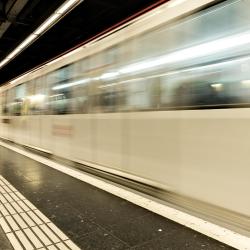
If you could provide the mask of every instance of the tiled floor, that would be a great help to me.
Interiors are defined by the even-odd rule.
[[[207,249],[211,250],[228,249],[232,248],[173,222],[169,220],[130,203],[124,200],[64,174],[16,153],[6,148],[0,147],[0,174],[6,179],[28,199],[54,223],[82,249],[87,250],[94,250],[129,249],[144,250],[153,249],[158,250],[165,249],[178,250],[187,249],[194,250]],[[7,250],[11,248],[2,231],[0,229],[0,240],[1,244],[0,249]]]
[[[0,249],[3,250],[13,250],[12,245],[11,247],[10,243],[7,238],[2,229],[0,227]]]

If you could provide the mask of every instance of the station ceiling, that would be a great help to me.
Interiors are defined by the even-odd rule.
[[[91,39],[117,26],[138,15],[167,1],[168,0],[85,0],[73,10],[20,54],[6,65],[0,69],[0,85],[33,68]],[[53,0],[49,1],[41,0],[0,0],[0,62],[19,44],[40,25],[61,5],[66,1],[62,0]]]

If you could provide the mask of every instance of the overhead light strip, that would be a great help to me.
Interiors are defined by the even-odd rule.
[[[68,13],[74,8],[80,4],[83,0],[68,0],[63,4],[47,19],[31,34],[22,42],[12,51],[1,61],[0,62],[0,69],[10,62],[13,59],[25,49],[34,42],[37,38],[43,34],[58,22],[62,17]]]

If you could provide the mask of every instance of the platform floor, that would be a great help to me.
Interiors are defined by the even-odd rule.
[[[221,249],[228,250],[232,248],[201,234],[144,209],[129,202],[60,172],[40,163],[0,146],[0,175],[5,179],[59,228],[81,249],[88,250],[108,250],[123,249],[146,250],[186,249],[195,250],[205,249],[214,250]],[[6,250],[13,249],[4,232],[0,226],[0,250]],[[41,249],[51,249],[45,246]],[[2,212],[0,216],[4,216]]]

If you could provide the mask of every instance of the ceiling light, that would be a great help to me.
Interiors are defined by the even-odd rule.
[[[47,19],[38,29],[34,31],[34,34],[39,35],[43,33],[49,26],[52,26],[50,25],[62,15],[56,13],[54,14]]]
[[[56,13],[61,14],[65,13],[65,12],[71,8],[75,3],[80,2],[79,0],[70,0],[68,1],[59,8],[56,12]]]
[[[26,38],[17,48],[22,49],[24,48],[34,40],[37,36],[38,35],[32,34]]]
[[[21,49],[17,48],[15,50],[10,53],[7,57],[7,59],[11,59],[12,58],[20,52],[20,50]]]
[[[5,58],[2,62],[1,60],[0,67],[6,64],[9,60],[7,57],[6,60]]]
[[[9,54],[5,57],[3,61],[0,62],[0,68],[1,68],[28,46],[32,43],[41,35],[45,32],[52,26],[60,20],[60,18],[83,1],[84,0],[68,0],[62,5],[43,23],[30,35],[20,44]]]

